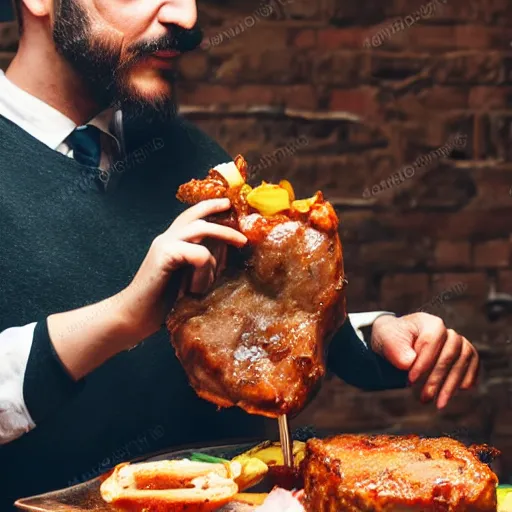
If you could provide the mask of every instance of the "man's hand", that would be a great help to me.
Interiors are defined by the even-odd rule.
[[[477,351],[468,340],[451,329],[447,329],[441,318],[425,313],[415,313],[399,318],[387,315],[378,318],[372,326],[372,349],[398,368],[409,372],[409,380],[412,385],[421,377],[427,378],[420,398],[427,403],[437,397],[437,408],[444,408],[457,389],[468,389],[474,385],[478,373],[479,359]]]
[[[169,285],[172,275],[180,280],[182,275],[174,273],[185,266],[193,270],[190,286],[191,291],[198,293],[203,292],[212,284],[218,267],[222,263],[222,246],[227,244],[242,248],[248,239],[237,230],[204,220],[213,215],[230,209],[229,199],[212,199],[192,206],[175,219],[171,226],[154,240],[142,264],[132,282],[116,295],[101,302],[72,311],[51,315],[48,319],[48,331],[56,352],[71,376],[76,379],[80,379],[118,353],[136,345],[160,329],[171,306],[169,302]],[[200,242],[204,240],[215,241],[221,250],[212,252]]]
[[[189,208],[179,215],[168,229],[154,240],[146,257],[132,282],[124,291],[124,313],[130,320],[141,341],[160,329],[171,306],[166,298],[167,287],[172,274],[184,266],[194,269],[189,288],[193,293],[204,293],[213,282],[219,265],[223,262],[217,260],[222,251],[214,255],[202,242],[206,239],[212,240],[221,246],[227,244],[242,248],[247,242],[247,238],[241,233],[229,227],[207,221],[206,218],[229,209],[231,205],[228,199],[223,198],[203,201]]]

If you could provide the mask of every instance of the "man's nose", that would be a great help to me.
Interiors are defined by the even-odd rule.
[[[197,21],[197,9],[195,0],[172,0],[165,2],[160,9],[158,15],[158,21],[162,24],[167,25],[172,24],[180,26],[185,29],[190,29],[194,27]]]

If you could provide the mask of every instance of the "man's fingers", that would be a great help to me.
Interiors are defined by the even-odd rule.
[[[231,205],[229,199],[225,198],[205,200],[189,208],[179,215],[172,224],[168,231],[174,232],[179,229],[195,221],[217,213],[223,212],[229,209]]]
[[[192,283],[194,276],[196,270],[202,270],[215,265],[215,261],[209,250],[205,246],[174,240],[170,241],[166,241],[164,237],[160,236],[153,242],[153,246],[155,253],[156,265],[171,275],[171,279],[167,286],[166,299],[167,303],[173,303],[185,294],[189,292],[192,284],[198,288],[202,286],[196,281],[200,278],[195,277],[196,282]],[[188,265],[194,268],[194,272],[188,272],[186,268]],[[205,271],[203,270],[202,279]]]
[[[228,246],[222,242],[214,241],[210,250],[215,259],[216,263],[216,267],[215,278],[221,275],[226,268],[227,264],[227,260]]]
[[[213,283],[215,276],[215,265],[212,264],[205,267],[203,267],[194,271],[192,277],[189,292],[193,294],[205,294]]]
[[[472,345],[471,348],[472,353],[470,362],[464,378],[461,385],[461,389],[470,389],[476,382],[478,376],[479,366],[479,356],[477,351]],[[464,338],[465,343],[470,344],[468,340]]]
[[[443,383],[461,354],[463,346],[463,338],[453,330],[449,329],[447,339],[433,368],[423,388],[422,397],[422,401],[428,402],[437,396]]]
[[[179,231],[173,233],[173,237],[177,237],[181,240],[196,243],[201,241],[206,238],[210,238],[223,241],[229,244],[239,247],[243,247],[247,242],[247,238],[240,232],[232,228],[209,222],[199,219],[186,226]]]
[[[463,344],[463,347],[460,356],[451,369],[438,396],[437,406],[440,410],[445,407],[462,382],[466,374],[472,359],[473,353],[469,342]]]
[[[420,333],[413,347],[418,356],[409,373],[409,379],[411,383],[415,382],[426,372],[432,367],[443,347],[447,338],[447,331],[442,320],[435,317],[431,317],[426,321],[421,323]]]
[[[173,272],[185,265],[190,265],[196,268],[201,268],[212,263],[213,257],[208,249],[202,245],[176,240],[167,240],[163,237],[158,237],[153,243],[157,256],[157,266],[169,272]]]
[[[216,265],[215,259],[208,249],[203,246],[185,242],[178,242],[180,245],[180,255],[184,262],[194,267],[188,291],[197,294],[202,294],[206,292],[213,282]]]
[[[414,331],[416,327],[403,319],[397,319],[389,315],[385,315],[377,319],[373,324],[372,333],[371,345],[374,352],[382,356],[394,366],[402,370],[409,370],[416,358],[416,353],[412,347],[415,338]]]

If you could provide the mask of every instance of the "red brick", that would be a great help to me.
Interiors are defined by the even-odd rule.
[[[506,166],[492,167],[492,166],[475,169],[472,174],[472,178],[477,190],[477,195],[473,199],[468,207],[471,211],[482,210],[492,210],[510,208],[511,212],[508,214],[512,216],[512,166],[507,164]],[[486,148],[485,153],[490,156],[493,152]],[[493,142],[497,142],[495,138]]]
[[[215,74],[214,80],[218,82],[237,84],[244,83],[267,84],[294,84],[303,83],[310,80],[312,60],[299,52],[278,49],[250,54],[237,53],[232,55],[225,55],[224,59],[219,62]]]
[[[289,108],[295,109],[314,110],[318,108],[318,94],[315,88],[310,85],[296,85],[282,88],[278,94],[279,102],[286,105]]]
[[[213,68],[210,74],[209,80],[205,80],[202,82],[213,82],[219,84],[239,85],[240,80],[240,76],[244,76],[244,83],[253,82],[248,69],[248,56],[244,55],[236,54],[234,55],[226,55],[226,59],[219,60],[217,66]]]
[[[378,111],[378,104],[376,99],[377,89],[367,86],[363,86],[356,89],[336,89],[332,90],[329,106],[331,110],[350,112],[365,117],[373,117]]]
[[[418,212],[413,210],[399,215],[385,211],[374,217],[374,224],[383,232],[391,230],[395,233],[405,235],[411,233],[418,235],[466,240],[470,237],[494,237],[509,236],[510,230],[511,208],[503,208],[492,211],[465,211],[444,213],[436,212]]]
[[[397,194],[393,201],[397,206],[406,207],[413,205],[422,210],[444,209],[449,210],[459,210],[471,201],[474,194],[474,185],[469,175],[463,170],[454,169],[450,168],[445,157],[435,157],[430,164],[424,165],[418,164],[416,174],[401,188],[397,189]]]
[[[214,121],[207,124],[202,123],[198,123],[199,127],[204,130],[233,156],[237,154],[243,154],[251,164],[252,161],[250,157],[252,152],[259,156],[253,160],[258,160],[262,153],[266,151],[264,148],[266,139],[265,131],[258,119],[252,118],[241,118],[236,117],[226,119],[221,123]]]
[[[221,85],[211,85],[201,84],[193,88],[188,86],[182,90],[180,96],[182,104],[191,105],[206,105],[210,106],[217,105],[229,106],[240,105],[263,105],[275,103],[276,94],[274,90],[268,87],[251,85],[247,85],[238,87],[228,87]]]
[[[367,306],[367,283],[365,277],[357,276],[352,272],[348,274],[347,297],[347,304],[351,312],[366,308]]]
[[[363,244],[360,248],[359,255],[359,264],[363,265],[369,270],[377,271],[382,270],[389,271],[395,269],[400,269],[402,270],[416,267],[425,264],[429,254],[427,245],[418,242],[414,243],[404,240],[398,240],[396,241],[389,241]]]
[[[341,25],[356,24],[357,22],[378,23],[383,19],[401,14],[407,14],[410,9],[408,2],[384,0],[380,2],[376,2],[373,0],[361,0],[350,2],[341,2],[338,0],[324,0],[329,6],[328,11],[331,15],[331,23],[335,25]]]
[[[474,262],[477,267],[496,268],[505,268],[510,266],[511,245],[509,240],[493,240],[485,242],[479,243],[474,246]]]
[[[367,35],[365,30],[360,28],[328,28],[319,30],[318,33],[317,46],[319,50],[340,50],[349,48],[356,49],[362,49],[364,40]]]
[[[446,240],[438,242],[435,251],[435,262],[437,267],[466,267],[471,265],[471,259],[470,246],[469,242],[465,242],[447,241]]]
[[[512,104],[512,87],[508,86],[496,87],[498,86],[475,86],[470,89],[469,96],[469,107],[472,109],[482,110],[495,109],[503,109]]]
[[[466,109],[468,106],[468,99],[469,93],[468,88],[443,86],[434,85],[433,87],[422,91],[418,94],[418,100],[422,106],[429,109],[442,111],[460,109]]]
[[[365,61],[365,55],[362,53],[356,53],[352,51],[341,51],[316,56],[313,69],[313,79],[315,83],[331,85],[351,85],[358,84],[365,75],[366,70]]]
[[[370,74],[372,78],[386,80],[386,81],[393,80],[397,81],[407,79],[419,74],[422,70],[426,70],[431,64],[431,57],[429,54],[417,53],[413,54],[409,53],[405,54],[401,53],[393,52],[378,51],[369,53],[370,63]]]
[[[499,84],[504,78],[504,63],[502,54],[499,52],[455,52],[439,60],[433,71],[434,80],[439,83],[468,85],[468,83],[477,84]]]
[[[492,112],[483,117],[481,124],[481,140],[485,142],[486,158],[497,158],[508,163],[512,161],[512,147],[510,134],[512,133],[512,113],[508,111],[503,112]]]
[[[416,24],[396,35],[403,35],[403,39],[401,47],[408,50],[413,49],[430,50],[434,50],[438,51],[443,50],[452,50],[457,49],[456,28],[452,26],[437,26]]]
[[[207,79],[209,68],[208,57],[205,52],[190,52],[181,59],[179,65],[179,71],[183,80],[190,81],[197,81]]]
[[[315,30],[309,29],[305,29],[297,32],[293,39],[293,45],[298,48],[303,49],[307,49],[315,47],[317,43],[317,35]]]
[[[444,293],[449,293],[452,298],[459,297],[469,298],[481,300],[486,296],[488,288],[487,276],[483,273],[471,272],[463,272],[459,273],[445,273],[432,275],[432,298]]]
[[[454,297],[431,311],[478,345],[482,356],[482,386],[475,395],[460,394],[443,413],[437,414],[433,403],[425,407],[418,403],[416,390],[365,394],[335,379],[327,381],[316,401],[294,421],[340,431],[402,428],[437,433],[455,431],[463,424],[484,435],[495,430],[491,442],[503,450],[501,478],[505,482],[512,481],[512,412],[512,396],[511,375],[512,317],[506,317],[496,325],[488,323],[483,305],[488,292],[487,268],[498,271],[498,291],[512,294],[512,271],[506,263],[505,241],[510,241],[512,210],[512,165],[495,161],[512,162],[512,57],[509,32],[512,9],[511,0],[448,0],[431,16],[395,34],[374,50],[364,49],[364,41],[389,24],[394,17],[411,15],[428,1],[387,0],[321,1],[284,0],[280,16],[274,16],[204,52],[187,55],[181,62],[181,103],[202,106],[206,112],[194,114],[191,120],[234,155],[241,151],[255,161],[303,135],[310,141],[297,155],[265,170],[271,178],[290,176],[303,198],[319,187],[333,200],[340,215],[348,277],[348,307],[351,312],[385,308],[408,314],[458,283],[467,284],[464,295]],[[350,199],[361,198],[363,190],[396,172],[403,161],[411,162],[421,154],[442,146],[456,129],[468,134],[469,153],[390,192],[406,199],[395,203],[379,198],[379,203],[350,204]],[[259,7],[256,0],[245,2],[204,2],[202,24],[209,34],[217,34],[234,26]],[[255,105],[296,108],[318,112],[318,118],[249,114],[248,108]],[[17,45],[16,27],[0,28],[0,68],[6,68]],[[360,123],[330,118],[329,106],[372,118]],[[247,111],[242,115],[206,113],[210,105],[220,110],[235,106]],[[469,261],[468,243],[474,248],[474,260]],[[340,87],[330,98],[332,85]],[[483,240],[492,240],[490,249]]]
[[[308,197],[312,190],[322,190],[328,199],[336,205],[342,203],[344,199],[349,198],[361,199],[365,188],[365,181],[369,185],[378,182],[391,174],[393,167],[389,160],[385,157],[375,154],[365,153],[360,155],[356,152],[338,155],[334,153],[340,144],[339,140],[328,133],[327,140],[317,139],[310,132],[304,131],[310,142],[301,157],[291,160],[287,166],[286,177],[296,184],[296,192],[299,197]],[[355,219],[355,229],[358,230],[361,212],[343,212],[342,217],[342,226],[345,227],[344,220],[350,217]],[[312,155],[307,153],[316,150]],[[378,240],[382,240],[382,233]],[[315,146],[319,147],[318,151]]]
[[[500,291],[504,293],[507,293],[512,294],[512,270],[504,270],[499,272],[499,283]]]
[[[243,18],[239,16],[228,19],[224,26],[212,28],[206,31],[202,46],[206,46],[208,42],[216,41],[206,50],[213,55],[219,55],[241,53],[240,54],[261,52],[268,50],[287,48],[289,35],[287,28],[281,24],[274,25],[273,27],[259,23],[237,35],[230,36],[230,29],[235,30],[238,24]]]
[[[280,2],[282,3],[287,17],[291,17],[292,19],[296,19],[313,20],[317,19],[321,16],[322,8],[321,2],[305,2],[293,0],[286,0]]]
[[[381,297],[383,309],[391,306],[392,311],[398,308],[401,312],[411,312],[422,305],[429,298],[429,280],[427,274],[390,274],[383,277],[381,285]]]
[[[456,27],[456,40],[457,48],[462,50],[469,49],[485,49],[492,48],[492,41],[495,36],[495,29],[486,25],[479,25],[476,24],[472,25],[460,25]]]
[[[433,15],[428,18],[428,22],[437,23],[441,22],[444,24],[450,23],[457,24],[471,22],[478,22],[481,18],[481,13],[478,8],[478,2],[469,2],[466,0],[450,0],[442,4],[434,0],[434,2],[437,6]]]
[[[290,108],[312,110],[318,107],[317,95],[315,89],[309,85],[276,86],[252,85],[244,85],[236,87],[229,87],[222,85],[211,85],[202,84],[195,86],[182,86],[180,90],[180,100],[182,105],[213,106],[229,109],[229,107],[245,107],[272,105],[284,105]]]
[[[509,0],[495,0],[491,1],[475,2],[479,5],[481,13],[480,19],[484,22],[499,25],[503,25],[509,28],[510,26],[509,21],[512,16],[512,6]]]

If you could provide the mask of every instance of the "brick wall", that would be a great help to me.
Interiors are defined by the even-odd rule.
[[[423,308],[439,316],[478,345],[482,359],[482,375],[477,389],[461,395],[441,414],[432,406],[418,403],[418,389],[375,394],[359,392],[331,378],[315,401],[296,421],[339,431],[365,431],[372,430],[445,432],[494,443],[504,454],[498,467],[503,481],[512,480],[512,314],[490,323],[484,305],[493,282],[498,292],[512,293],[511,247],[512,217],[512,3],[508,0],[435,0],[431,2],[396,0],[316,0],[273,0],[269,2],[199,1],[206,37],[202,50],[182,61],[180,97],[184,113],[234,154],[243,153],[250,162],[254,179],[290,178],[300,196],[321,188],[339,211],[349,282],[348,308],[353,312],[381,308],[404,314]],[[6,65],[14,48],[15,30],[6,26],[0,29],[0,67]]]
[[[512,478],[512,374],[511,369],[512,315],[490,324],[484,306],[492,282],[500,292],[512,293],[511,251],[512,215],[512,86],[512,4],[507,0],[443,0],[432,2],[408,1],[274,0],[268,4],[212,1],[202,3],[202,21],[207,28],[203,52],[183,61],[181,99],[186,113],[234,154],[241,152],[249,158],[256,179],[289,178],[302,196],[321,188],[338,209],[349,277],[349,310],[390,309],[404,315],[423,307],[475,342],[484,361],[478,390],[460,395],[444,412],[438,413],[433,405],[420,405],[417,389],[376,394],[359,392],[331,378],[315,401],[296,421],[338,431],[388,430],[452,433],[471,440],[493,442],[505,452],[499,467],[503,481]]]

